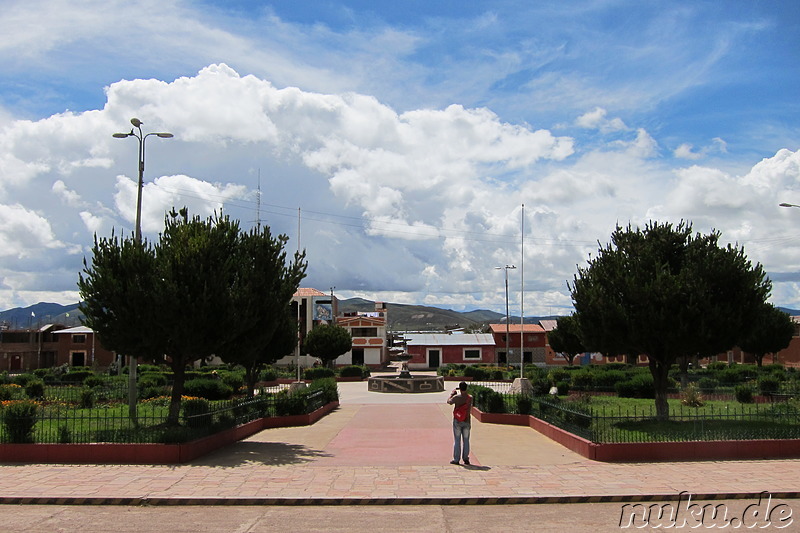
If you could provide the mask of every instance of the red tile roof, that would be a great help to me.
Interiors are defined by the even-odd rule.
[[[301,297],[322,296],[326,296],[328,295],[316,289],[312,288],[298,288],[293,297]]]
[[[544,333],[545,330],[538,324],[524,324],[524,332],[531,333]],[[491,324],[490,328],[493,333],[505,333],[507,330],[507,326],[504,322],[503,324]],[[519,333],[522,329],[520,324],[515,324],[513,323],[508,325],[508,331],[511,333]]]

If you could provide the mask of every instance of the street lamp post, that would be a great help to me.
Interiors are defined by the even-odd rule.
[[[505,293],[506,315],[506,334],[505,339],[506,347],[505,345],[506,362],[509,363],[509,345],[510,327],[509,304],[508,279],[508,269],[516,269],[516,266],[512,265],[507,265],[503,267],[495,267],[496,270],[505,270]],[[498,362],[496,356],[495,358],[495,366]]]
[[[163,132],[154,132],[143,134],[141,127],[143,122],[136,118],[132,118],[130,121],[133,126],[129,133],[115,133],[111,135],[115,138],[124,138],[133,137],[137,139],[138,143],[138,180],[137,201],[134,238],[136,243],[141,243],[142,238],[141,225],[142,195],[143,187],[143,179],[145,164],[145,142],[148,137],[152,135],[161,138],[172,138],[174,134]],[[129,416],[135,424],[137,418],[136,407],[138,398],[136,381],[137,377],[137,358],[132,354],[129,358],[129,389],[128,393],[129,409]]]

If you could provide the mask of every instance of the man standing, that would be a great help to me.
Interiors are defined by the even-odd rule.
[[[472,398],[467,392],[467,383],[462,381],[459,385],[458,389],[453,390],[447,401],[448,404],[454,405],[453,418],[454,447],[452,464],[459,465],[459,459],[463,458],[463,464],[470,465],[469,457],[470,447],[469,443],[471,424],[471,417],[470,413],[472,405]]]

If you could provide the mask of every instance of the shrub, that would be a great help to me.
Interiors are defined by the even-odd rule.
[[[594,386],[599,389],[613,389],[617,383],[622,382],[627,380],[627,376],[625,372],[621,370],[614,370],[616,369],[607,370],[603,369],[601,370],[594,371],[593,376]]]
[[[94,407],[96,400],[95,394],[94,390],[90,387],[84,387],[80,393],[79,403],[81,408],[90,408]]]
[[[570,387],[569,382],[565,381],[560,381],[555,384],[558,392],[557,394],[560,396],[565,396],[569,394]]]
[[[306,410],[306,395],[296,391],[291,395],[287,390],[283,390],[276,395],[276,400],[275,404],[277,416],[287,416],[305,414]]]
[[[742,385],[737,385],[734,390],[736,400],[741,403],[753,403],[753,391],[751,386],[746,384]]]
[[[491,375],[482,367],[478,366],[467,366],[463,371],[463,376],[468,377],[472,377],[474,381],[487,381]]]
[[[765,395],[769,395],[771,393],[776,393],[780,388],[780,381],[777,377],[771,376],[766,376],[759,379],[758,384],[759,389],[761,394]]]
[[[244,375],[239,372],[234,372],[225,371],[218,373],[221,377],[222,382],[229,386],[235,393],[239,391],[244,385]]]
[[[15,400],[7,402],[3,410],[3,422],[6,428],[7,436],[8,441],[12,443],[28,443],[33,442],[33,430],[37,420],[36,419],[38,408],[38,404],[32,401],[26,400]]]
[[[278,378],[278,372],[273,368],[268,366],[260,371],[259,380],[267,382],[276,381]]]
[[[704,403],[700,389],[696,383],[689,383],[681,392],[681,404],[692,407],[699,407],[705,404]]]
[[[44,397],[45,386],[43,381],[38,379],[34,379],[29,381],[25,386],[25,391],[27,396],[32,399],[40,399]]]
[[[523,395],[519,395],[516,402],[518,414],[530,414],[532,407],[532,400],[529,396]]]
[[[203,378],[197,378],[185,382],[184,387],[184,395],[193,396],[210,400],[220,400],[229,399],[233,394],[233,389],[220,380]]]
[[[185,425],[191,428],[201,428],[210,427],[212,420],[209,403],[206,399],[200,398],[192,398],[183,402],[183,416]]]
[[[58,429],[58,442],[62,444],[67,444],[72,442],[72,433],[68,426],[64,425],[60,425]]]
[[[0,401],[12,400],[18,397],[23,388],[18,385],[14,384],[4,384],[0,386]]]
[[[84,379],[83,384],[84,386],[92,388],[104,385],[106,381],[106,377],[95,375],[90,375]]]
[[[335,370],[325,367],[316,367],[314,368],[309,368],[304,371],[304,378],[308,380],[314,380],[326,378],[331,377],[335,377]]]
[[[648,374],[637,374],[630,379],[616,384],[615,388],[619,397],[640,398],[654,398],[655,394],[653,377]]]
[[[591,390],[594,384],[594,373],[586,369],[581,369],[574,371],[571,375],[571,382],[573,390]]]
[[[139,387],[143,388],[150,387],[165,387],[168,383],[168,379],[163,373],[159,372],[145,372],[140,375],[138,379],[138,383]]]
[[[328,403],[340,400],[339,399],[338,386],[336,380],[333,378],[325,378],[323,379],[316,380],[309,384],[307,388],[303,391],[306,395],[318,390],[322,390],[324,402]]]
[[[728,363],[720,361],[716,361],[708,364],[706,368],[709,370],[714,371],[718,371],[728,367]]]
[[[556,386],[559,382],[569,382],[572,374],[568,371],[562,368],[556,368],[549,371],[548,376],[549,382]]]
[[[351,366],[346,366],[339,369],[339,375],[342,377],[356,377],[363,378],[369,376],[369,371],[364,367],[356,365],[349,365]]]
[[[29,381],[37,379],[35,375],[27,373],[23,374],[16,375],[11,377],[11,383],[16,384],[22,387],[25,387]]]
[[[713,393],[718,385],[718,381],[715,379],[707,377],[702,377],[697,383],[699,389],[708,393]]]
[[[65,382],[74,383],[83,383],[87,377],[92,376],[93,372],[86,370],[80,370],[72,369],[71,371],[61,376],[61,381]]]

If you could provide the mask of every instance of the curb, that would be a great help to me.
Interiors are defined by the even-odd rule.
[[[611,503],[638,502],[668,502],[674,500],[675,494],[640,495],[562,496],[444,498],[427,497],[415,498],[223,498],[195,498],[191,497],[159,498],[127,498],[71,497],[58,498],[48,497],[0,497],[0,505],[93,505],[116,506],[191,506],[195,505],[210,506],[371,506],[432,505],[452,506],[457,505],[513,505]],[[763,493],[755,492],[739,492],[737,493],[718,493],[692,494],[692,499],[701,501],[722,500],[757,499]],[[770,493],[771,497],[778,499],[800,499],[800,491]]]

